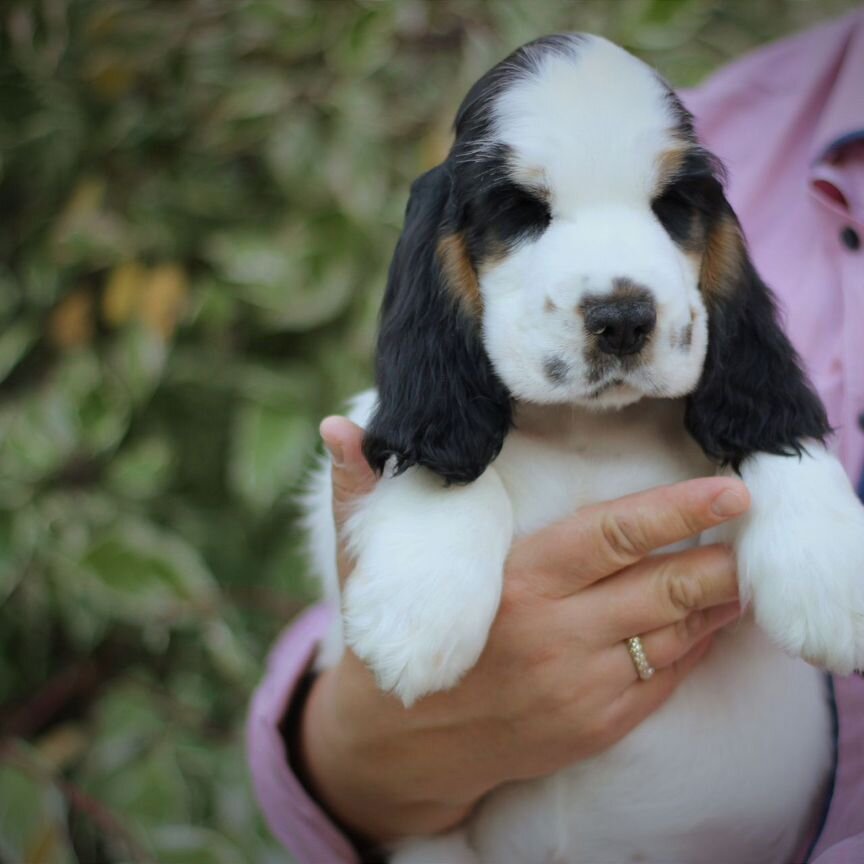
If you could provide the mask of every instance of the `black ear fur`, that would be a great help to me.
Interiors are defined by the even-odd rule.
[[[734,212],[723,198],[720,215],[708,229],[706,256],[718,243],[725,248],[713,250],[714,261],[703,258],[703,294],[709,313],[707,354],[700,383],[686,403],[685,426],[709,458],[738,471],[743,460],[756,451],[781,455],[801,455],[803,439],[823,440],[831,432],[824,408],[803,371],[800,359],[779,324],[774,297],[756,271],[750,259]],[[713,269],[710,285],[706,285],[705,264]],[[717,232],[725,232],[725,239],[720,240]]]
[[[426,467],[449,482],[466,483],[475,480],[498,454],[511,423],[511,396],[493,371],[480,337],[480,322],[448,286],[438,250],[439,241],[447,234],[454,204],[447,162],[422,175],[412,186],[403,231],[392,259],[382,308],[376,358],[377,407],[366,431],[362,449],[370,465],[379,473],[394,456],[397,474],[414,465]]]

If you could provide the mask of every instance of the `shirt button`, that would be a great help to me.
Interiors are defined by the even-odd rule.
[[[845,226],[840,234],[841,240],[845,247],[851,251],[857,251],[861,245],[861,240],[857,231],[852,226]]]

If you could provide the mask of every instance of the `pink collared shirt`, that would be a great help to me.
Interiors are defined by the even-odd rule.
[[[698,89],[682,94],[705,144],[725,162],[729,171],[729,197],[742,222],[758,269],[780,299],[789,333],[805,361],[837,433],[832,443],[854,481],[864,468],[864,434],[857,418],[864,413],[864,8],[822,27],[768,46],[721,70]],[[320,605],[306,612],[282,636],[270,655],[265,675],[252,701],[247,728],[247,750],[255,791],[273,833],[301,864],[356,864],[359,858],[349,842],[307,793],[292,772],[279,725],[333,613]],[[834,678],[837,730],[837,763],[827,811],[809,860],[818,864],[861,864],[864,860],[864,677]]]

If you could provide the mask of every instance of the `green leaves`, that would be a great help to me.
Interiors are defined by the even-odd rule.
[[[243,858],[242,851],[223,836],[214,831],[185,824],[167,824],[156,829],[152,835],[152,842],[159,855],[159,861],[163,864],[234,864]]]
[[[0,334],[0,383],[13,370],[18,363],[28,352],[32,348],[38,337],[38,326],[35,320],[20,319],[12,324]]]
[[[174,458],[169,441],[164,438],[154,436],[145,438],[131,445],[111,461],[107,469],[106,481],[109,487],[122,497],[129,499],[147,500],[152,499],[165,490],[169,483]]]
[[[18,736],[40,754],[65,730],[78,742],[61,764],[28,772],[0,757],[0,860],[18,862],[153,861],[189,864],[285,861],[260,819],[249,785],[240,735],[248,700],[271,642],[310,595],[295,497],[316,446],[318,421],[370,383],[377,313],[411,180],[447,155],[453,111],[473,80],[516,45],[545,31],[595,30],[636,50],[677,83],[691,83],[722,61],[775,34],[853,5],[854,0],[752,2],[701,0],[342,0],[175,0],[169,3],[117,0],[10,0],[0,13],[0,385],[0,724],[18,717]],[[64,782],[84,790],[111,818],[101,820],[64,797]]]
[[[0,761],[0,858],[5,861],[32,864],[73,864],[76,859],[69,842],[66,806],[60,791],[46,778],[27,771],[16,763]]]
[[[204,617],[213,611],[216,600],[216,589],[211,576],[199,555],[179,537],[145,523],[127,519],[94,538],[77,563],[80,586],[94,604],[98,604],[106,616],[142,626],[169,625],[188,620],[197,616]]]
[[[30,486],[61,470],[75,459],[91,459],[101,456],[116,446],[128,428],[131,407],[117,380],[105,374],[94,353],[77,352],[55,368],[51,379],[38,388],[0,406],[0,483]]]
[[[238,296],[256,308],[258,320],[262,326],[272,329],[304,332],[332,321],[345,309],[356,287],[353,275],[340,259],[331,254],[341,241],[350,245],[353,239],[341,220],[333,219],[316,226],[289,224],[272,233],[242,231],[215,236],[208,249],[208,256],[220,278],[234,287]]]
[[[232,440],[232,449],[229,464],[229,482],[238,495],[253,507],[265,509],[273,505],[281,495],[294,487],[308,461],[308,454],[312,451],[316,438],[315,428],[308,418],[289,409],[250,403],[241,407],[236,417]]]
[[[234,862],[240,860],[268,861],[275,852],[274,845],[263,829],[249,787],[248,775],[239,743],[239,729],[221,729],[207,693],[208,683],[199,676],[185,678],[174,673],[162,682],[141,673],[123,678],[94,706],[92,721],[94,737],[78,773],[83,790],[94,799],[108,803],[115,818],[145,847],[155,862]],[[120,838],[110,838],[112,847],[119,852]],[[283,852],[273,861],[285,859]]]

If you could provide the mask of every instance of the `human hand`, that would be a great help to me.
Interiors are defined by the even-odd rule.
[[[750,496],[739,480],[715,477],[689,481],[590,506],[514,544],[507,561],[501,605],[481,659],[456,688],[424,698],[407,711],[397,699],[379,690],[370,671],[350,652],[316,680],[303,714],[300,742],[305,772],[317,796],[346,828],[369,841],[382,842],[408,835],[439,833],[460,822],[482,795],[504,782],[545,775],[610,747],[660,706],[707,652],[713,632],[739,617],[734,557],[725,546],[710,546],[648,557],[655,550],[685,539],[745,512]],[[333,454],[334,519],[340,529],[357,498],[371,490],[376,480],[361,454],[362,430],[343,418],[328,418],[322,425],[322,436]],[[649,681],[640,681],[623,641],[638,633],[657,672]],[[350,578],[351,561],[343,546],[339,549],[340,579]]]

